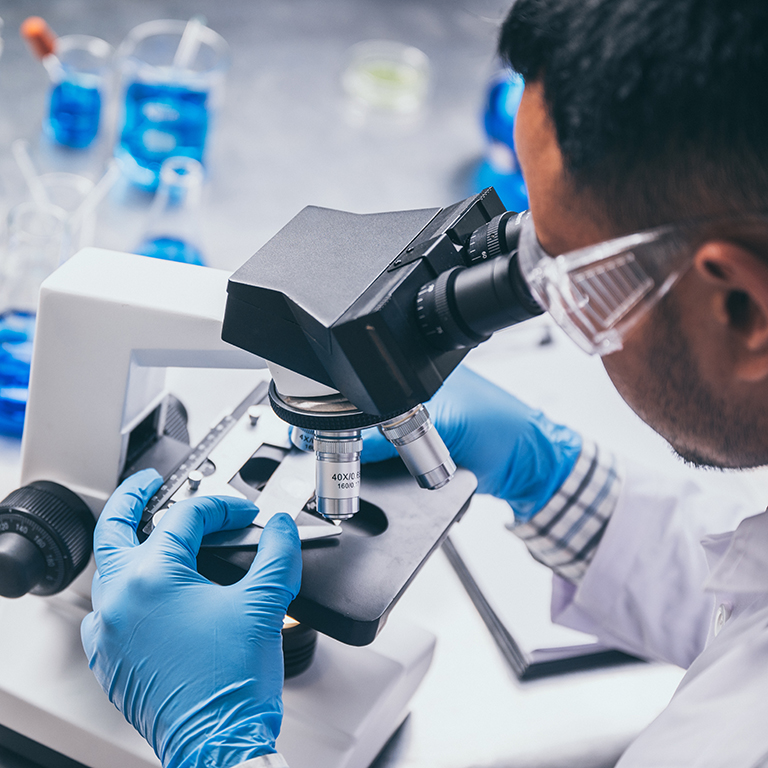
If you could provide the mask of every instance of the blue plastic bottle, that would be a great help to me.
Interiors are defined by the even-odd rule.
[[[514,125],[524,86],[522,78],[512,71],[507,69],[495,74],[488,87],[484,109],[483,122],[488,142],[486,155],[476,174],[475,184],[478,190],[489,186],[493,186],[508,209],[518,211],[528,209],[528,198],[514,146]]]

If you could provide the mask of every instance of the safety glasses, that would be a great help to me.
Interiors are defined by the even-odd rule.
[[[553,257],[544,250],[537,240],[532,218],[528,216],[522,226],[519,243],[519,262],[521,270],[535,298],[547,310],[558,325],[583,349],[590,354],[606,355],[621,349],[626,335],[667,293],[691,265],[696,242],[701,240],[695,227],[669,225],[606,241],[584,248]]]

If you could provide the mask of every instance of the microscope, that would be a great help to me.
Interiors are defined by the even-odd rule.
[[[506,211],[495,192],[490,189],[449,208],[363,215],[312,207],[306,208],[230,278],[222,338],[236,346],[265,358],[273,377],[268,397],[277,416],[295,427],[294,441],[316,451],[317,511],[327,519],[344,521],[359,510],[361,430],[375,425],[395,449],[420,487],[435,490],[449,482],[456,469],[424,406],[468,351],[499,329],[541,313],[518,267],[516,245],[522,217]]]
[[[399,598],[468,506],[476,484],[470,472],[455,467],[424,405],[469,351],[497,330],[542,313],[518,262],[517,242],[526,215],[507,212],[492,188],[446,208],[374,214],[355,214],[314,207],[305,208],[235,273],[91,249],[74,256],[42,285],[22,454],[21,487],[0,502],[0,595],[14,599],[0,602],[0,651],[17,662],[0,673],[0,742],[45,765],[156,766],[150,747],[117,714],[92,678],[79,644],[78,624],[89,608],[93,522],[121,479],[144,467],[156,467],[165,481],[146,508],[137,535],[148,537],[158,516],[179,499],[223,493],[253,499],[260,511],[250,528],[206,536],[197,562],[202,575],[223,585],[238,580],[253,561],[261,528],[273,513],[287,511],[297,521],[303,546],[303,585],[289,612],[293,621],[320,634],[289,652],[289,633],[284,631],[285,654],[298,664],[284,691],[285,719],[278,747],[292,766],[366,768],[404,718],[409,700],[429,667],[435,639],[419,627],[384,626]],[[200,441],[190,445],[184,405],[167,390],[166,373],[170,367],[254,368],[255,388],[219,418]],[[362,430],[376,427],[401,457],[361,469]]]

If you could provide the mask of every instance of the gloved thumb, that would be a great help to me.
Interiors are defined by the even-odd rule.
[[[92,611],[83,618],[80,629],[82,646],[90,663],[95,653],[96,635],[96,619],[95,615]]]
[[[290,603],[298,594],[301,584],[302,561],[300,540],[295,522],[289,515],[282,513],[274,516],[266,525],[259,541],[258,551],[249,571],[242,582],[250,596],[258,599],[259,604],[270,603],[284,614]]]
[[[361,455],[361,463],[373,463],[393,458],[398,455],[395,448],[380,432],[377,428],[372,428],[363,431],[363,449]]]

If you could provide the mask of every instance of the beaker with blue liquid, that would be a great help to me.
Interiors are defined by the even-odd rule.
[[[65,243],[65,212],[53,205],[25,202],[13,207],[8,215],[7,240],[0,264],[0,433],[17,436],[22,434],[27,400],[36,316],[40,285],[47,276],[57,268],[63,258]]]
[[[204,163],[213,118],[223,95],[224,78],[229,65],[229,49],[225,40],[199,20],[186,21],[176,20],[158,20],[142,24],[132,30],[118,49],[117,58],[122,80],[123,114],[115,154],[126,176],[137,186],[148,191],[154,191],[158,185],[162,163],[169,158],[183,156]]]
[[[108,96],[113,49],[107,42],[99,38],[85,35],[68,35],[57,38],[55,53],[46,64],[52,80],[48,115],[44,125],[45,134],[54,142],[60,145],[77,149],[83,149],[91,145],[99,134]]]

